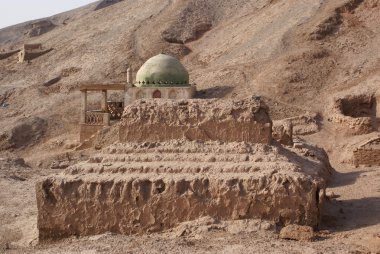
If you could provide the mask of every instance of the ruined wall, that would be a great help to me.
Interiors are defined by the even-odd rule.
[[[319,118],[318,114],[314,113],[307,113],[307,114],[285,119],[285,120],[290,122],[292,124],[293,128],[293,134],[296,135],[308,135],[316,133],[319,131],[318,116]]]
[[[51,51],[53,49],[48,49],[50,50],[45,50],[41,52],[29,52],[23,51],[23,50],[19,52],[19,62],[29,61],[41,56]]]
[[[270,220],[282,225],[295,223],[304,225],[317,226],[319,222],[320,212],[324,197],[324,190],[331,171],[326,154],[309,146],[301,149],[277,147],[260,144],[207,142],[171,141],[163,143],[142,143],[114,144],[92,157],[89,161],[72,166],[61,174],[47,177],[36,184],[39,237],[40,241],[55,240],[71,236],[81,236],[111,232],[125,234],[156,232],[171,228],[182,222],[208,216],[223,220],[232,220],[256,218]]]
[[[162,141],[175,139],[204,140],[241,141],[270,144],[272,137],[272,122],[268,115],[268,109],[260,99],[252,98],[239,101],[225,100],[180,100],[176,101],[170,100],[139,100],[125,108],[120,127],[120,142],[147,141]]]
[[[43,49],[41,44],[24,44],[20,52],[19,53],[19,62],[29,61],[34,59],[47,53],[53,50],[54,49]]]
[[[376,130],[378,125],[377,121],[376,110],[376,101],[372,94],[353,94],[347,95],[340,98],[335,98],[332,104],[332,109],[330,114],[329,121],[341,124],[342,126],[346,128],[346,132],[350,134],[357,135],[367,134],[372,132]]]
[[[30,37],[34,37],[39,36],[52,30],[56,27],[50,20],[41,20],[31,24],[32,27],[28,33],[28,34]]]
[[[353,162],[356,167],[360,166],[358,165],[373,166],[380,166],[380,149],[363,148],[359,148],[359,149],[354,150],[353,155]]]
[[[273,122],[272,133],[273,139],[285,145],[293,145],[293,123],[292,125],[291,121],[285,120],[278,120],[280,121],[275,121]]]
[[[36,44],[24,44],[22,48],[24,50],[27,52],[31,53],[34,52],[38,52],[42,51],[42,44],[38,44],[40,43]]]

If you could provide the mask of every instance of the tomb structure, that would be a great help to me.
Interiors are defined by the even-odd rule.
[[[330,112],[329,121],[335,122],[345,127],[345,132],[352,135],[359,135],[368,134],[375,131],[378,131],[379,120],[377,115],[379,110],[377,100],[377,96],[373,93],[369,92],[365,94],[355,93],[349,94],[334,98]]]
[[[140,69],[137,73],[135,83],[133,80],[133,73],[130,67],[127,71],[127,79],[126,84],[102,83],[86,83],[81,85],[80,89],[82,93],[82,104],[80,126],[80,142],[82,143],[90,138],[105,126],[111,126],[113,120],[121,119],[124,107],[132,103],[137,100],[146,99],[144,100],[155,99],[169,99],[176,100],[193,98],[196,90],[194,86],[189,84],[189,75],[185,67],[174,57],[162,54],[160,54],[149,59]],[[97,91],[102,93],[101,108],[97,110],[89,110],[87,106],[87,93],[92,91]],[[124,101],[108,101],[107,94],[113,90],[118,90],[124,93]]]
[[[376,137],[368,140],[359,145],[353,152],[353,162],[356,167],[359,167],[360,165],[369,166],[380,166],[380,137]]]
[[[46,177],[36,184],[39,241],[57,240],[66,237],[99,234],[107,232],[127,234],[158,232],[174,227],[179,223],[207,216],[222,220],[261,219],[274,221],[280,225],[295,224],[318,226],[327,184],[332,172],[327,155],[323,150],[311,145],[301,143],[294,147],[272,142],[272,122],[268,113],[269,109],[261,99],[255,96],[241,100],[191,99],[195,89],[190,85],[187,70],[175,59],[165,55],[157,55],[143,65],[137,74],[136,81],[132,84],[132,71],[128,70],[128,84],[81,85],[83,101],[81,124],[84,137],[94,128],[110,125],[111,104],[107,104],[107,90],[122,90],[125,94],[125,107],[119,123],[116,127],[119,131],[119,140],[85,161],[67,168],[64,172]],[[88,91],[99,91],[103,94],[99,112],[89,111],[87,107],[87,95]],[[177,96],[171,96],[173,90]]]
[[[107,232],[126,234],[157,232],[176,226],[178,223],[199,218],[207,215],[222,220],[234,220],[255,218],[276,221],[279,225],[296,224],[318,226],[326,186],[332,171],[327,155],[323,150],[313,146],[300,144],[296,147],[287,147],[271,142],[271,121],[268,114],[268,110],[260,99],[251,98],[241,101],[217,100],[140,100],[126,106],[120,126],[120,137],[119,142],[105,148],[89,160],[72,166],[62,173],[46,177],[36,184],[38,212],[38,225],[40,241],[55,240],[66,237],[99,234]]]
[[[50,51],[52,49],[45,49],[41,46],[43,45],[39,43],[37,44],[24,44],[21,49],[18,56],[19,56],[19,62],[21,63],[27,61],[32,60]]]
[[[189,74],[185,67],[175,58],[171,56],[163,54],[160,54],[149,59],[139,70],[136,75],[136,80],[134,84],[128,84],[126,92],[126,97],[125,101],[126,105],[131,103],[136,100],[141,99],[159,98],[168,99],[188,99],[193,98],[195,91],[195,87],[189,84]],[[129,68],[129,80],[132,76],[132,70]]]
[[[202,99],[180,100],[139,100],[125,108],[119,127],[120,142],[157,142],[182,139],[210,141],[208,140],[231,142],[244,142],[270,144],[272,140],[272,122],[268,114],[268,108],[260,98],[254,97],[236,101],[226,99],[222,101],[216,99],[206,100]]]

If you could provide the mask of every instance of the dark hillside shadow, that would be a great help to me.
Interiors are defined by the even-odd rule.
[[[195,98],[203,99],[222,98],[226,96],[232,92],[234,88],[235,87],[229,86],[217,86],[213,87],[200,90],[196,92]]]
[[[124,0],[104,0],[102,1],[96,6],[95,11],[108,7],[112,5],[120,2]]]

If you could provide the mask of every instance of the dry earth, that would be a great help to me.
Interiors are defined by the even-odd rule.
[[[55,27],[40,36],[29,37],[31,27],[29,22],[0,30],[0,45],[6,52],[17,48],[25,42],[40,42],[52,51],[27,63],[17,64],[16,54],[0,61],[0,253],[8,248],[7,253],[137,253],[181,252],[220,253],[361,253],[380,252],[380,167],[354,168],[350,163],[351,150],[360,142],[375,133],[356,136],[345,132],[345,127],[336,122],[329,122],[332,111],[329,105],[334,97],[342,98],[351,94],[372,94],[380,86],[380,0],[224,0],[220,1],[194,0],[185,1],[177,0],[124,0],[109,4],[96,3],[49,18]],[[336,171],[328,189],[331,197],[325,209],[321,227],[316,241],[306,243],[278,239],[278,229],[270,226],[260,227],[258,222],[236,222],[232,227],[206,219],[159,234],[132,236],[105,235],[67,240],[53,244],[37,245],[35,183],[45,175],[61,172],[63,168],[78,161],[87,159],[93,150],[73,151],[78,139],[79,101],[78,85],[85,81],[122,81],[126,79],[126,67],[131,66],[136,70],[147,58],[161,52],[177,55],[189,70],[192,81],[198,85],[198,98],[244,98],[248,96],[262,96],[270,107],[272,119],[277,120],[296,116],[306,113],[317,114],[318,132],[301,137],[311,143],[325,148]],[[89,98],[95,104],[95,95]]]

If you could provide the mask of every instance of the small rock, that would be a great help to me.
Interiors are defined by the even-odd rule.
[[[57,161],[53,161],[50,167],[52,169],[65,169],[70,166],[70,163],[66,161],[61,161],[63,162]]]
[[[80,142],[75,140],[73,141],[67,141],[64,146],[65,149],[73,149],[79,146],[80,144]]]
[[[16,158],[14,161],[15,165],[23,167],[28,167],[27,164],[26,164],[24,159],[22,158]]]
[[[282,239],[292,240],[303,241],[312,241],[314,238],[314,231],[312,227],[308,226],[293,225],[289,225],[281,229],[279,237]]]
[[[340,197],[341,196],[336,194],[332,191],[327,191],[326,193],[326,197],[330,199],[335,199]]]
[[[209,162],[216,162],[216,158],[213,156],[209,158],[208,161]]]
[[[332,233],[328,230],[321,230],[320,229],[319,234],[328,235]]]
[[[303,147],[303,143],[295,142],[294,141],[293,147],[297,149],[302,149]]]

